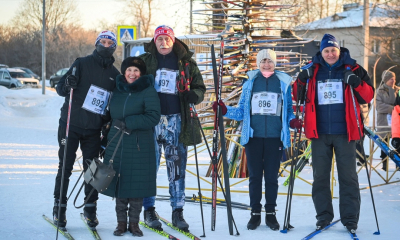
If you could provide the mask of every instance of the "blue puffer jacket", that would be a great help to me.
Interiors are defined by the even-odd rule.
[[[240,143],[242,146],[248,143],[250,137],[253,137],[253,130],[250,126],[250,120],[251,100],[253,85],[256,76],[259,70],[254,70],[247,73],[249,79],[244,84],[242,88],[242,93],[239,101],[236,107],[227,106],[228,111],[224,116],[231,119],[238,121],[243,121],[243,125]],[[290,84],[291,82],[291,77],[285,73],[279,71],[275,71],[275,73],[279,79],[281,84],[283,104],[282,120],[281,140],[285,149],[291,146],[290,138],[289,123],[295,117],[293,111],[292,105],[291,88]]]

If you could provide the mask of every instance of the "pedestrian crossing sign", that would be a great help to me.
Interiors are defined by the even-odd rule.
[[[118,28],[117,41],[119,46],[122,46],[122,41],[134,40],[138,39],[136,37],[136,26],[128,26],[124,25],[122,26],[118,26]]]

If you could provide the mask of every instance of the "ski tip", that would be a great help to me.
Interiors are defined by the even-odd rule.
[[[380,235],[380,231],[378,230],[379,231],[372,233],[375,235]]]
[[[281,233],[285,233],[285,234],[289,231],[286,229],[280,230]]]

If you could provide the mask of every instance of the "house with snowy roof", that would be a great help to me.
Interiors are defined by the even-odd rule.
[[[337,13],[331,16],[308,23],[299,25],[295,27],[296,35],[306,38],[312,38],[316,37],[317,40],[321,39],[325,33],[329,33],[335,36],[341,46],[349,49],[351,54],[352,58],[356,59],[358,63],[363,64],[364,50],[363,14],[364,6],[358,3],[343,4],[343,12]],[[377,73],[395,64],[395,62],[400,63],[400,8],[382,4],[370,4],[369,33],[369,63],[368,65],[369,73],[372,74],[373,65],[378,57],[383,57],[379,64],[381,69],[377,69]],[[316,40],[315,45],[320,43]],[[400,72],[400,69],[396,71]]]

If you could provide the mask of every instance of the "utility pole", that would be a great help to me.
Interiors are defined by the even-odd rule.
[[[194,33],[193,32],[193,12],[192,14],[193,6],[193,0],[190,0],[190,34]]]
[[[42,94],[45,95],[46,74],[46,63],[45,46],[45,0],[43,0],[43,8],[42,25]]]
[[[368,71],[368,58],[370,46],[369,33],[369,17],[370,13],[369,9],[370,7],[369,0],[364,0],[364,10],[363,27],[364,41],[363,66],[366,71]]]

